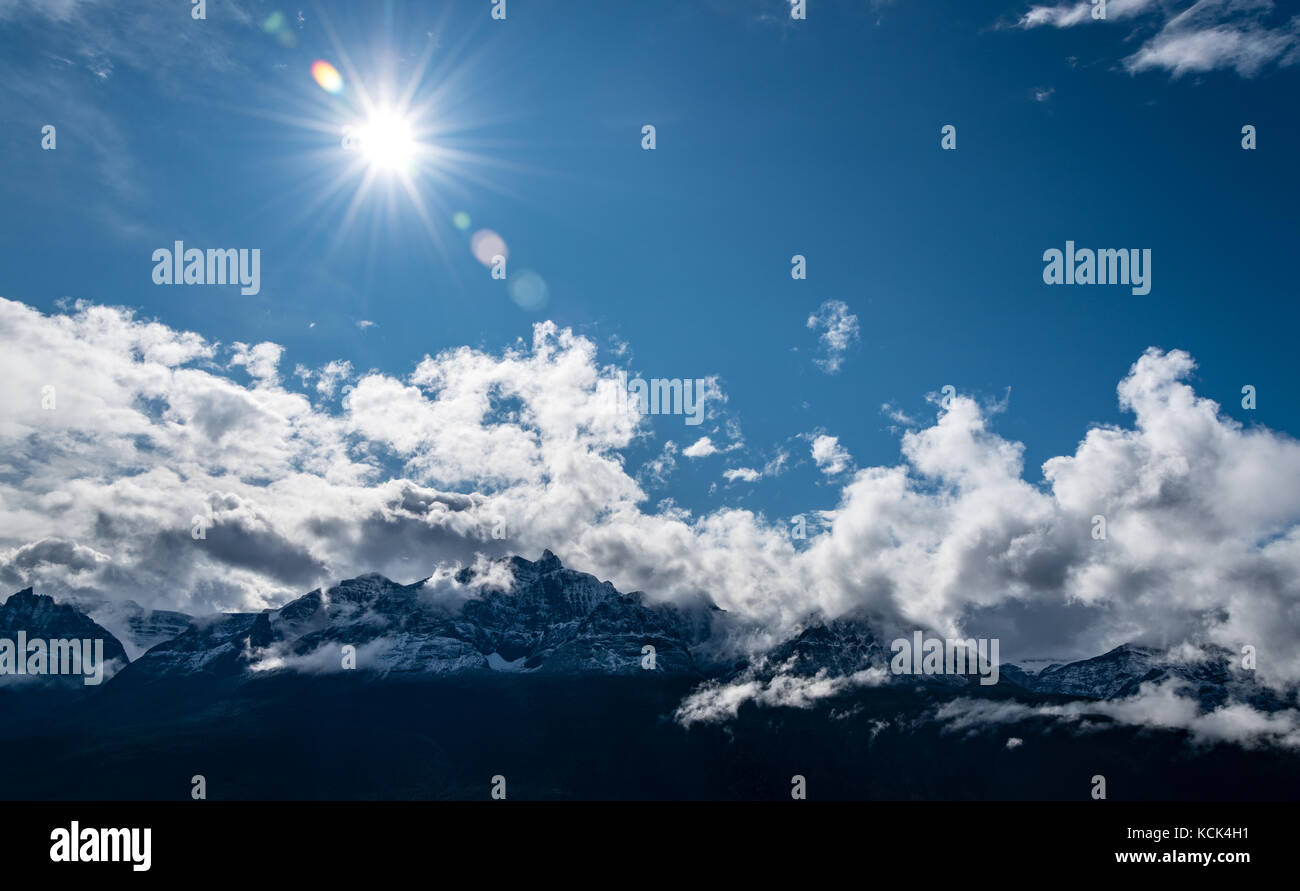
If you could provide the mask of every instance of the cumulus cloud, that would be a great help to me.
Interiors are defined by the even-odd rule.
[[[93,578],[93,572],[112,560],[110,556],[74,542],[56,538],[47,538],[0,553],[0,564],[5,564],[32,575],[44,567],[49,567],[72,578],[83,577],[88,579]]]
[[[1184,4],[1157,3],[1153,0],[1108,0],[1105,23],[1132,20],[1137,27],[1157,31],[1122,62],[1130,73],[1162,68],[1175,77],[1221,69],[1229,69],[1246,78],[1254,77],[1271,63],[1286,67],[1300,60],[1300,16],[1281,19],[1272,0],[1200,0]],[[1067,28],[1085,24],[1105,24],[1092,18],[1093,4],[1081,0],[1054,5],[1035,5],[1019,19],[1019,26],[1028,29],[1043,27]]]
[[[819,469],[828,476],[833,476],[844,472],[851,466],[852,460],[851,456],[845,448],[840,445],[837,437],[821,434],[813,437],[811,443],[811,453],[814,461]]]
[[[278,382],[278,366],[283,353],[283,347],[273,343],[261,343],[251,347],[241,342],[237,342],[232,345],[234,353],[230,361],[231,366],[244,366],[251,377],[260,384],[273,383]]]
[[[318,373],[315,387],[318,393],[327,397],[333,396],[339,383],[351,376],[353,372],[351,363],[344,360],[335,360],[326,364]]]
[[[720,451],[709,436],[704,436],[682,451],[683,456],[690,458],[703,458],[717,453]]]
[[[80,304],[73,313],[44,316],[14,301],[0,302],[5,372],[14,372],[1,391],[0,540],[0,582],[16,587],[34,583],[56,595],[90,591],[190,610],[259,608],[301,593],[310,585],[376,568],[400,577],[422,577],[442,558],[462,559],[506,546],[488,537],[499,517],[537,529],[541,538],[560,539],[529,519],[551,515],[560,524],[642,496],[613,453],[633,439],[638,419],[606,409],[613,401],[598,393],[590,343],[541,325],[534,346],[491,358],[466,351],[426,359],[405,381],[369,374],[346,397],[343,411],[328,411],[280,385],[277,369],[282,350],[276,345],[233,345],[226,368],[249,372],[247,386],[227,375],[218,359],[225,350],[193,333],[176,332],[117,309]],[[110,557],[104,560],[33,560],[35,546],[53,539]],[[204,538],[193,537],[196,518],[206,527]],[[515,487],[485,495],[495,485]]]
[[[859,339],[859,325],[857,316],[850,312],[846,303],[838,300],[827,300],[807,319],[806,327],[815,331],[821,331],[819,339],[825,357],[813,361],[828,374],[838,373],[848,348]]]
[[[869,612],[891,631],[926,628],[943,637],[998,637],[1008,661],[1026,655],[1090,657],[1122,643],[1200,642],[1258,649],[1260,682],[1280,686],[1300,680],[1300,644],[1294,636],[1300,593],[1300,443],[1262,427],[1242,427],[1186,383],[1195,365],[1183,351],[1147,350],[1118,384],[1118,397],[1132,424],[1092,428],[1072,453],[1047,460],[1042,485],[1024,479],[1023,447],[992,430],[989,407],[962,393],[947,399],[929,419],[907,419],[897,463],[842,471],[814,534],[796,548],[782,519],[731,506],[696,514],[650,498],[623,458],[648,420],[616,409],[617,369],[597,365],[595,343],[546,321],[535,325],[532,337],[496,354],[464,347],[425,357],[406,374],[366,373],[337,401],[283,388],[277,349],[228,348],[117,309],[84,304],[50,316],[9,300],[0,303],[0,585],[62,596],[100,596],[195,612],[268,607],[337,579],[375,570],[403,582],[429,577],[442,564],[552,548],[567,564],[660,599],[709,596],[748,630],[718,644],[752,651],[786,638],[810,616]],[[763,466],[732,468],[732,480],[781,471],[781,454]],[[1105,541],[1091,536],[1097,514],[1108,521]],[[41,408],[47,391],[58,407]],[[207,537],[193,537],[197,517]]]

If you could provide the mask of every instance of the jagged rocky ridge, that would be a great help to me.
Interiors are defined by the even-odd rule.
[[[474,671],[630,674],[641,670],[644,646],[654,646],[657,670],[673,675],[700,675],[693,649],[708,637],[715,606],[704,602],[685,607],[648,603],[641,593],[621,594],[610,584],[564,567],[549,550],[536,563],[516,556],[506,560],[514,584],[508,592],[466,568],[454,580],[472,595],[451,604],[428,589],[423,582],[403,586],[374,573],[349,580],[324,591],[317,589],[278,609],[195,620],[182,634],[149,650],[123,674],[136,680],[192,676],[224,677],[289,668],[311,671],[339,671],[345,644],[356,648],[356,669],[387,674],[445,674]]]
[[[442,675],[471,672],[632,675],[642,671],[643,647],[654,646],[657,672],[671,676],[769,681],[780,676],[847,678],[869,670],[888,672],[891,652],[867,619],[809,620],[800,632],[751,661],[714,663],[709,644],[726,614],[704,598],[686,606],[650,603],[642,593],[622,594],[609,583],[567,568],[548,550],[537,562],[515,556],[502,561],[514,583],[505,591],[487,574],[464,568],[454,580],[467,593],[457,601],[438,597],[421,582],[403,586],[375,573],[344,581],[327,590],[317,589],[277,609],[194,618],[178,612],[145,610],[134,603],[82,602],[81,606],[127,636],[127,645],[80,610],[26,590],[11,596],[0,610],[0,637],[21,628],[46,637],[104,637],[106,658],[127,661],[128,651],[145,651],[118,675],[122,682],[192,678],[248,678],[283,669],[315,672],[340,670],[344,644],[356,647],[356,669],[383,675]],[[1001,681],[1032,693],[1099,700],[1133,695],[1143,683],[1182,679],[1207,710],[1235,700],[1269,711],[1289,704],[1245,673],[1231,669],[1233,653],[1207,647],[1197,659],[1180,658],[1153,648],[1126,644],[1100,656],[1031,672],[1009,663],[1000,666]],[[967,689],[973,677],[892,676],[890,682]]]
[[[1230,701],[1243,702],[1266,712],[1294,705],[1285,698],[1256,682],[1253,672],[1235,669],[1240,657],[1224,647],[1204,645],[1195,658],[1151,647],[1125,643],[1102,655],[1066,664],[1053,664],[1036,673],[1025,672],[1015,665],[1004,665],[1001,670],[1004,678],[1034,692],[1100,700],[1129,697],[1137,693],[1142,684],[1183,681],[1205,710],[1217,709]]]
[[[126,650],[117,638],[72,605],[58,603],[50,596],[37,594],[30,587],[10,595],[0,608],[0,638],[15,642],[20,631],[25,633],[28,640],[104,640],[103,657],[105,676],[110,676],[129,661]],[[81,684],[81,678],[49,674],[27,679],[58,683]]]
[[[1285,695],[1258,683],[1253,672],[1238,668],[1240,656],[1221,646],[1203,645],[1193,653],[1125,643],[1099,656],[1067,663],[1052,663],[1038,672],[1028,671],[1013,663],[1000,663],[998,685],[1013,685],[1027,692],[1078,699],[1108,700],[1135,696],[1143,684],[1184,683],[1184,694],[1194,697],[1206,712],[1235,701],[1266,712],[1296,707],[1295,690]],[[871,669],[888,673],[893,654],[888,643],[876,637],[868,620],[839,619],[827,622],[812,621],[794,637],[731,673],[729,678],[770,682],[778,676],[847,678]],[[935,675],[891,675],[889,682],[951,688],[974,688],[978,676]]]

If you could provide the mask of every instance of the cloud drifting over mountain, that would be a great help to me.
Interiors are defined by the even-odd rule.
[[[0,502],[0,585],[63,596],[93,593],[193,612],[278,605],[318,584],[372,570],[407,581],[431,575],[438,565],[551,547],[566,563],[667,600],[705,593],[754,629],[741,648],[779,641],[813,614],[869,614],[887,627],[1002,639],[1004,659],[1049,648],[1058,656],[1092,655],[1124,642],[1197,640],[1258,650],[1260,680],[1280,684],[1300,679],[1300,648],[1291,632],[1300,614],[1300,443],[1267,429],[1241,426],[1185,383],[1195,365],[1185,352],[1148,349],[1117,387],[1121,406],[1134,414],[1133,427],[1094,427],[1073,453],[1046,461],[1043,487],[1023,479],[1023,446],[996,435],[977,400],[960,394],[902,435],[900,463],[847,473],[821,533],[791,542],[785,521],[729,506],[695,516],[667,502],[653,509],[622,453],[644,431],[642,418],[615,409],[615,368],[600,366],[594,342],[547,322],[499,356],[465,347],[424,358],[404,377],[332,367],[341,399],[304,380],[302,393],[288,388],[279,368],[282,350],[273,344],[223,346],[113,308],[89,305],[48,317],[18,302],[0,301]],[[1106,540],[1093,539],[1097,515],[1106,517]],[[195,517],[202,518],[205,537],[195,540]]]
[[[1014,701],[993,702],[968,699],[955,699],[937,708],[934,717],[953,733],[967,732],[991,724],[1007,723],[1038,718],[1074,725],[1084,732],[1106,728],[1110,722],[1155,729],[1179,729],[1187,731],[1195,744],[1204,745],[1227,742],[1253,748],[1269,745],[1292,749],[1300,748],[1300,712],[1286,709],[1268,714],[1238,701],[1205,711],[1199,707],[1194,696],[1186,695],[1186,683],[1169,681],[1161,684],[1145,684],[1132,696],[1099,702],[1073,702],[1057,705],[1027,705]]]

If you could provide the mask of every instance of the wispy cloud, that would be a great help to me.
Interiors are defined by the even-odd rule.
[[[1069,724],[1084,731],[1105,729],[1114,722],[1132,726],[1189,732],[1193,742],[1204,745],[1227,742],[1249,747],[1272,746],[1300,750],[1300,712],[1290,708],[1274,712],[1260,711],[1244,703],[1233,702],[1214,709],[1202,709],[1186,681],[1172,680],[1159,684],[1143,683],[1136,694],[1126,698],[1096,702],[1073,702],[1060,705],[1029,705],[1014,701],[959,699],[942,705],[934,716],[950,732],[965,732],[987,725],[996,725],[1043,718]]]
[[[63,22],[69,21],[81,13],[85,8],[100,5],[101,0],[0,0],[0,21],[28,16],[43,18]]]
[[[1028,28],[1047,26],[1066,28],[1099,20],[1094,18],[1094,11],[1098,7],[1087,0],[1077,0],[1054,5],[1035,5],[1018,20],[1021,27]],[[1145,12],[1157,5],[1156,0],[1110,0],[1106,5],[1105,21],[1111,22],[1132,18]]]
[[[1024,29],[1044,27],[1069,28],[1084,25],[1100,27],[1117,22],[1131,22],[1137,29],[1129,37],[1156,29],[1154,36],[1147,37],[1138,50],[1123,59],[1123,67],[1131,73],[1155,69],[1168,71],[1173,77],[1222,69],[1231,70],[1246,78],[1254,77],[1271,64],[1289,66],[1300,60],[1300,15],[1282,20],[1273,0],[1198,0],[1190,4],[1158,3],[1153,0],[1108,0],[1105,21],[1093,18],[1093,4],[1084,0],[1054,5],[1034,5],[1017,22]]]
[[[825,668],[812,675],[801,675],[789,670],[789,666],[778,666],[774,674],[749,669],[736,678],[725,682],[707,682],[682,701],[673,717],[684,726],[700,723],[719,723],[734,719],[743,705],[750,703],[765,707],[811,708],[821,701],[855,688],[880,686],[889,682],[889,675],[883,668],[870,667],[849,675],[831,675]]]
[[[39,33],[34,54],[45,64],[34,78],[30,60],[0,57],[0,78],[7,86],[0,94],[0,119],[45,121],[57,127],[60,156],[83,150],[93,162],[94,188],[80,187],[79,202],[120,238],[159,237],[139,222],[150,191],[131,144],[142,137],[136,128],[125,128],[105,110],[105,92],[125,68],[150,79],[163,94],[187,98],[196,75],[214,71],[231,74],[248,68],[243,62],[251,18],[239,3],[228,0],[212,7],[208,20],[196,21],[190,17],[189,4],[160,0],[113,3],[102,0],[0,0],[0,30],[15,32],[9,38],[26,43]]]

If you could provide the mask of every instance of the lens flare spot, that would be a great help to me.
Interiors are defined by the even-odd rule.
[[[289,25],[286,17],[281,11],[275,11],[270,14],[262,24],[263,31],[269,35],[273,36],[284,46],[292,48],[296,46],[297,40],[295,33]]]
[[[461,211],[454,214],[453,218],[453,222],[456,227],[463,231],[468,230],[471,225],[471,219],[468,213]]]
[[[333,95],[342,92],[344,86],[342,76],[332,64],[323,60],[317,60],[311,64],[311,75],[321,88]]]
[[[513,301],[523,309],[533,311],[542,309],[548,301],[549,291],[544,279],[537,273],[531,270],[523,270],[517,275],[511,277],[508,284],[508,291]]]
[[[480,229],[471,238],[471,249],[475,258],[484,266],[491,267],[496,256],[508,258],[508,248],[501,236],[489,229]]]

